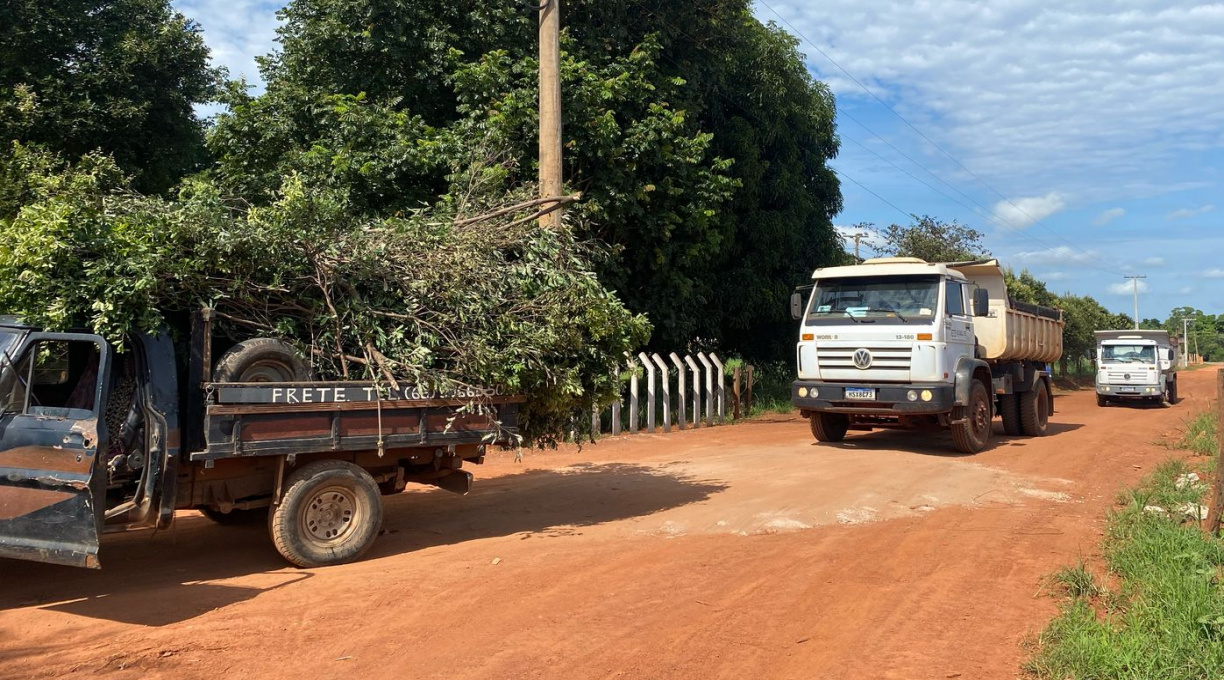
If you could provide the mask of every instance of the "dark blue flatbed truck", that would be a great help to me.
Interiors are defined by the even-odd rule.
[[[463,463],[482,463],[486,446],[514,438],[521,399],[473,389],[447,395],[423,394],[415,388],[372,383],[299,380],[303,366],[287,346],[267,339],[242,343],[223,357],[213,375],[211,325],[207,311],[195,317],[186,362],[177,360],[172,342],[166,335],[133,337],[121,349],[91,333],[46,333],[0,316],[0,557],[99,568],[100,536],[105,533],[171,526],[176,510],[194,508],[221,524],[266,520],[276,549],[295,566],[316,567],[356,560],[368,549],[379,532],[382,516],[381,496],[401,492],[409,482],[427,484],[466,494],[472,480]]]

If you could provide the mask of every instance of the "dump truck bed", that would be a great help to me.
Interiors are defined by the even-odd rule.
[[[974,325],[979,344],[984,350],[983,358],[989,361],[1025,361],[1052,363],[1062,356],[1064,321],[1060,310],[1035,305],[1012,302],[1007,293],[1003,272],[996,259],[966,263],[950,263],[947,267],[963,273],[969,282],[989,291],[991,300],[989,316],[975,318]]]

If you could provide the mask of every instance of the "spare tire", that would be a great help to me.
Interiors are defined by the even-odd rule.
[[[315,378],[306,363],[292,345],[274,338],[255,338],[237,344],[222,356],[216,365],[213,376],[214,382],[296,382],[311,381]]]

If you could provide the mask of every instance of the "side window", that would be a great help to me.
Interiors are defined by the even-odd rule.
[[[99,377],[100,350],[96,343],[84,341],[40,340],[32,345],[18,361],[15,378],[4,394],[0,396],[8,412],[65,417],[72,415],[67,410],[94,411]]]
[[[964,295],[964,287],[962,283],[949,281],[946,286],[946,314],[953,316],[961,316],[965,315]]]

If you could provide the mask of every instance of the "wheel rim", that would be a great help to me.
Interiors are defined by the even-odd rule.
[[[988,402],[981,400],[977,400],[974,405],[971,415],[971,425],[975,438],[979,441],[984,441],[987,428],[991,426],[991,421]]]
[[[350,489],[339,486],[332,486],[321,489],[309,497],[300,516],[302,537],[319,547],[328,548],[335,547],[349,538],[360,524],[362,517],[361,509],[355,493]]]
[[[294,376],[290,368],[278,361],[272,360],[263,360],[252,363],[244,370],[241,377],[241,382],[252,382],[256,383],[269,382],[294,382]]]

